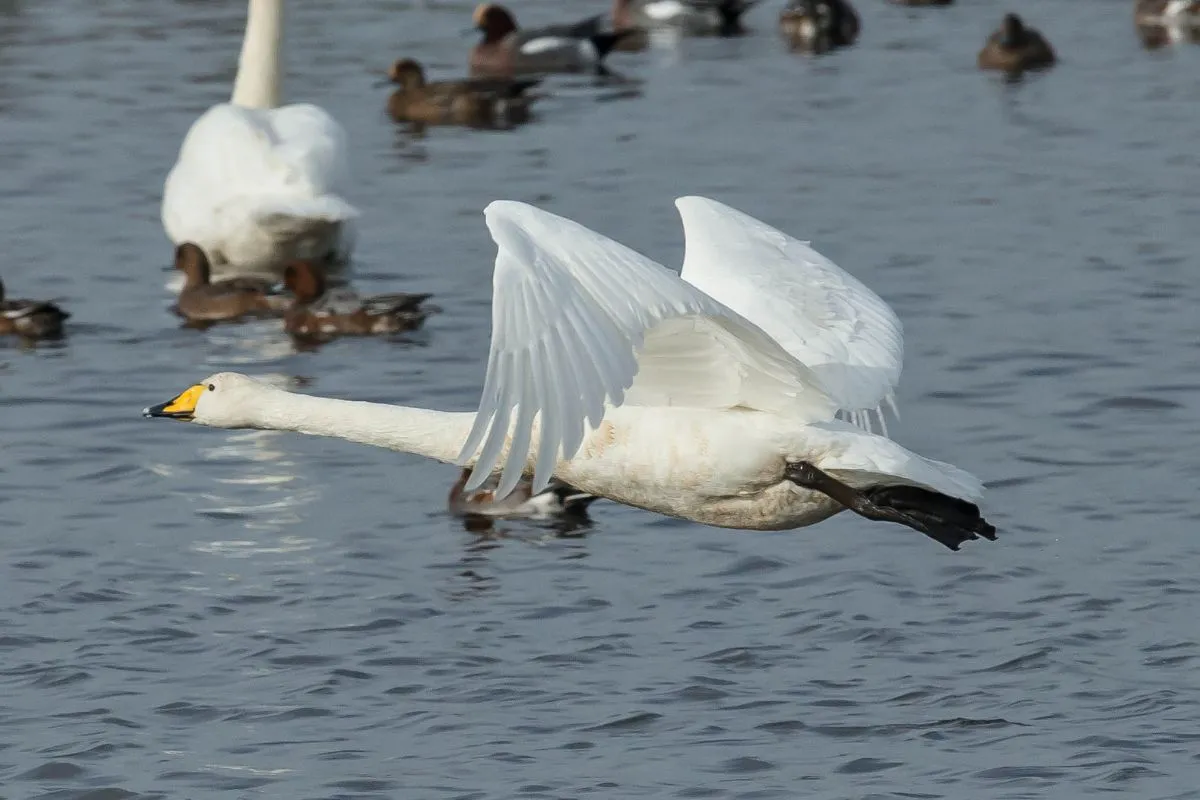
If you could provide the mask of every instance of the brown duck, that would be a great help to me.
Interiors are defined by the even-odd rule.
[[[389,80],[400,87],[388,98],[388,112],[394,120],[437,125],[460,125],[483,128],[504,127],[525,122],[529,116],[529,107],[535,98],[524,93],[541,81],[537,78],[517,79],[502,77],[486,77],[455,81],[427,82],[421,65],[414,59],[406,58],[395,61],[388,71]]]
[[[50,339],[62,337],[63,331],[63,322],[71,316],[52,302],[24,299],[7,300],[5,296],[4,284],[0,281],[0,334],[13,334],[29,339]]]
[[[361,336],[396,333],[418,329],[433,309],[421,305],[432,295],[400,293],[361,297],[347,287],[328,288],[322,270],[311,262],[299,261],[287,266],[284,276],[285,285],[295,295],[295,303],[285,315],[285,329],[296,336],[312,338],[329,338],[339,336]]]
[[[1025,70],[1046,68],[1052,66],[1056,60],[1055,54],[1046,39],[1035,29],[1026,26],[1018,15],[1009,12],[1004,18],[1001,25],[989,38],[978,56],[978,66],[982,69],[1019,73]]]
[[[177,299],[175,311],[190,322],[205,323],[237,320],[246,318],[280,316],[291,304],[291,299],[277,290],[270,280],[248,277],[237,277],[211,282],[211,265],[204,251],[196,243],[184,242],[175,249],[175,268],[185,274],[185,283]]]

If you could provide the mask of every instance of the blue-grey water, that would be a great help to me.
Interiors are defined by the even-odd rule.
[[[407,340],[349,340],[299,352],[273,323],[181,331],[164,288],[171,251],[158,219],[161,184],[192,119],[229,93],[245,10],[243,0],[9,0],[0,4],[0,272],[13,295],[60,298],[74,315],[62,345],[0,347],[0,798],[131,798],[993,798],[1200,798],[1200,502],[1200,262],[1200,46],[1144,51],[1133,31],[1131,0],[1040,0],[1020,7],[1060,51],[1059,67],[1013,86],[974,69],[975,51],[1009,6],[979,1],[919,12],[861,0],[864,33],[857,47],[819,59],[790,54],[775,35],[776,0],[752,10],[746,38],[686,42],[610,59],[627,81],[550,80],[531,124],[504,133],[441,129],[418,136],[386,120],[376,77],[395,56],[415,55],[439,78],[463,72],[470,2],[289,2],[287,97],[320,102],[346,126],[353,145],[353,200],[364,210],[354,281],[364,291],[433,291],[444,312]],[[674,266],[683,252],[673,197],[707,193],[806,239],[878,291],[904,319],[907,350],[895,436],[908,447],[977,472],[990,486],[984,509],[1003,537],[951,553],[913,531],[845,515],[804,531],[752,534],[706,528],[600,502],[584,535],[560,539],[533,525],[504,524],[489,538],[470,533],[443,509],[454,468],[342,442],[275,433],[218,431],[142,419],[139,411],[214,371],[238,369],[321,394],[459,409],[475,406],[488,346],[492,246],[479,212],[493,198],[523,199],[578,220]],[[604,8],[605,2],[519,2],[522,22],[558,22]]]

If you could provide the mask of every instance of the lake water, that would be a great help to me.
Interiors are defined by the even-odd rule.
[[[1133,31],[1131,0],[1049,0],[1024,6],[1062,56],[1057,69],[1012,86],[974,69],[975,52],[1008,7],[981,1],[922,12],[861,0],[864,34],[856,48],[818,59],[790,54],[774,34],[777,2],[752,10],[748,37],[667,45],[610,59],[627,81],[550,80],[531,125],[503,133],[440,129],[418,137],[386,120],[376,78],[393,57],[415,55],[439,78],[463,72],[471,3],[291,2],[287,97],[321,102],[349,129],[356,182],[349,198],[364,210],[354,281],[363,291],[433,291],[445,311],[409,340],[349,340],[299,352],[273,323],[181,331],[164,288],[171,251],[158,220],[161,185],[190,121],[229,92],[246,7],[242,0],[8,0],[0,4],[0,272],[15,296],[60,297],[74,315],[64,344],[0,350],[0,797],[93,800],[129,798],[949,798],[1200,797],[1200,542],[1196,495],[1200,480],[1200,180],[1200,46],[1143,51]],[[239,369],[321,394],[459,409],[475,407],[487,352],[492,248],[480,211],[492,198],[522,199],[576,219],[673,266],[680,262],[683,236],[671,200],[688,192],[711,195],[806,239],[888,299],[905,323],[907,360],[894,436],[917,451],[976,471],[990,486],[984,509],[1003,537],[951,553],[913,531],[846,515],[798,532],[751,534],[700,527],[601,502],[585,535],[563,538],[515,523],[481,539],[443,510],[455,469],[343,442],[272,433],[217,431],[142,420],[140,411],[216,370]],[[607,4],[541,1],[516,5],[522,22],[562,22]]]

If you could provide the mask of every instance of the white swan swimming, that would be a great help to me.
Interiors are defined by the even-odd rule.
[[[902,340],[898,318],[878,296],[802,242],[727,206],[698,196],[677,200],[687,236],[683,275],[677,275],[634,251],[576,223],[519,202],[493,201],[484,214],[499,251],[495,263],[492,342],[479,412],[448,412],[292,394],[236,373],[217,374],[143,413],[218,427],[280,429],[342,438],[475,467],[468,490],[503,469],[496,497],[506,497],[525,472],[532,472],[535,493],[555,477],[584,492],[656,512],[720,527],[762,530],[790,529],[815,523],[848,508],[868,518],[895,521],[920,530],[953,550],[966,540],[996,535],[973,502],[983,494],[980,481],[958,468],[913,454],[888,438],[834,418],[841,411],[858,420],[890,398],[901,370]]]
[[[176,244],[195,242],[207,253],[216,277],[237,273],[279,273],[288,262],[299,259],[344,261],[354,244],[353,220],[358,211],[337,193],[348,181],[346,137],[340,125],[325,111],[312,104],[281,105],[282,84],[283,0],[249,0],[247,23],[231,102],[215,105],[196,120],[185,137],[177,161],[166,179],[161,214],[166,234]]]

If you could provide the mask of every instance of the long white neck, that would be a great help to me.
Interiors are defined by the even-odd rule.
[[[248,108],[269,109],[277,107],[281,104],[282,83],[282,70],[283,0],[249,0],[247,21],[232,98],[232,104]]]
[[[448,412],[368,402],[318,397],[273,390],[253,404],[247,427],[292,431],[313,435],[333,437],[424,456],[446,463],[454,463],[476,416],[474,412]]]

